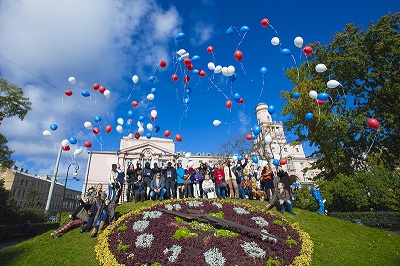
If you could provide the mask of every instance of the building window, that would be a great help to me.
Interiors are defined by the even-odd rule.
[[[22,194],[22,196],[25,196],[25,189]]]
[[[17,196],[20,196],[21,190],[18,190],[18,192]]]
[[[284,152],[288,152],[288,150],[285,146],[284,151]]]
[[[303,169],[304,167],[304,163],[300,163],[300,168]]]
[[[296,152],[299,152],[299,148],[297,146],[295,149]]]
[[[182,160],[178,160],[178,163],[182,163]]]
[[[27,186],[28,182],[28,180],[25,181],[25,186]]]
[[[22,186],[24,181],[22,178],[20,184]]]
[[[275,147],[272,147],[271,150],[273,153],[275,151]]]

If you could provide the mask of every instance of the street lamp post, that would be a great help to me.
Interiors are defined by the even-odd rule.
[[[54,174],[53,174],[50,187],[47,201],[45,209],[45,214],[47,215],[51,205],[51,201],[55,184],[58,171],[59,164],[62,152],[62,147],[60,147],[58,154],[57,161],[56,159],[56,164],[54,170]]]
[[[71,163],[70,163],[67,170],[65,182],[63,191],[63,195],[60,208],[59,217],[59,221],[61,224],[61,216],[63,205],[64,200],[65,196],[65,192],[68,179],[69,171],[71,166],[73,166],[75,167],[74,178],[75,180],[78,174],[79,166],[79,165],[73,162]]]

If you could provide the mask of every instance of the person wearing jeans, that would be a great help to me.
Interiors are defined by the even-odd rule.
[[[292,204],[290,200],[290,196],[289,192],[285,189],[284,190],[284,185],[283,183],[279,183],[278,185],[278,189],[274,194],[274,201],[278,204],[278,208],[280,208],[280,212],[283,214],[285,210],[285,205],[290,213],[294,215],[296,215],[295,214],[292,209]],[[267,209],[269,209],[272,203],[271,203],[267,205]]]
[[[216,164],[215,167],[214,176],[216,187],[217,196],[220,200],[221,199],[226,197],[225,191],[225,187],[221,187],[221,183],[225,182],[225,175],[224,170],[220,164]]]
[[[159,200],[162,201],[165,193],[166,191],[165,186],[165,182],[163,178],[161,178],[161,174],[159,173],[158,172],[155,176],[155,177],[150,183],[150,198],[154,200],[156,199],[156,196],[158,196]]]

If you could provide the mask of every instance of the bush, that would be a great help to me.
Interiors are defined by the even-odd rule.
[[[330,213],[330,217],[331,216],[345,220],[355,223],[365,225],[371,227],[389,229],[396,230],[400,229],[400,212],[339,212],[337,213]]]
[[[311,191],[309,187],[302,187],[296,191],[297,197],[298,197],[296,201],[296,207],[299,208],[310,211],[316,211],[318,207],[314,199],[311,195]]]
[[[21,215],[19,220],[23,223],[29,220],[32,223],[39,223],[44,222],[46,221],[46,217],[45,213],[43,209],[33,208],[23,209],[23,214]]]

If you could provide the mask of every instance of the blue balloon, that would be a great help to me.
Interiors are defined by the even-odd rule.
[[[183,33],[179,33],[178,35],[177,33],[176,40],[181,41],[185,38],[185,34]]]
[[[127,128],[131,128],[132,126],[132,122],[131,121],[127,121],[126,124]]]
[[[156,93],[157,89],[156,88],[152,88],[150,92],[153,94]]]
[[[232,73],[234,74],[230,77],[232,83],[233,82],[237,79],[237,74],[236,73]]]
[[[160,130],[160,126],[156,126],[155,129],[155,133],[158,133]]]
[[[264,77],[267,73],[267,68],[265,67],[261,67],[260,70],[260,72]]]
[[[82,96],[87,97],[91,96],[89,95],[91,94],[87,91],[85,90],[81,92]]]
[[[70,137],[68,140],[70,144],[76,144],[77,143],[77,139],[74,137]]]
[[[281,50],[281,54],[285,56],[287,56],[291,55],[291,51],[289,49],[285,48]]]
[[[132,118],[134,114],[135,113],[131,110],[129,110],[127,114],[129,118]]]
[[[229,27],[226,31],[226,35],[229,37],[233,35],[234,31],[232,27]]]
[[[275,159],[274,158],[273,163],[275,166],[279,166],[280,164],[280,163],[279,159]]]
[[[147,133],[146,136],[147,139],[149,139],[153,136],[152,135],[151,133]]]
[[[328,94],[324,92],[321,93],[320,93],[317,95],[317,99],[321,101],[325,101],[329,99],[329,94]]]
[[[242,35],[246,33],[249,29],[249,27],[247,26],[243,26],[240,28],[240,32]]]
[[[155,77],[153,76],[151,76],[148,78],[149,82],[154,82],[155,81]]]
[[[143,122],[145,119],[145,117],[143,116],[139,116],[138,120],[141,122]]]
[[[54,131],[57,130],[58,127],[57,124],[51,124],[50,127],[50,129]]]
[[[186,88],[185,91],[186,94],[190,94],[191,92],[191,88]]]
[[[300,93],[299,92],[295,92],[292,94],[292,98],[297,99],[300,97]]]
[[[233,96],[234,100],[238,102],[239,101],[241,97],[239,93],[235,93]]]
[[[183,58],[179,56],[177,59],[180,63],[181,62],[184,60]]]
[[[269,105],[268,108],[269,115],[270,113],[272,115],[275,111],[275,107],[273,105]]]
[[[309,112],[305,114],[305,117],[308,122],[312,120],[313,116],[314,116],[313,113]]]
[[[254,163],[258,163],[259,160],[257,156],[254,156],[253,155],[252,160]]]
[[[257,135],[261,132],[261,127],[259,125],[255,125],[253,128],[253,132],[256,136]]]
[[[198,74],[199,70],[198,69],[194,69],[193,68],[192,73],[197,74]]]
[[[101,116],[97,115],[99,116],[96,116],[94,117],[94,121],[97,122],[101,121]]]
[[[237,160],[240,161],[243,159],[242,155],[238,155]]]
[[[192,57],[191,60],[192,61],[196,61],[200,60],[200,56],[196,55]]]
[[[186,98],[184,98],[183,101],[184,104],[189,104],[190,102],[190,98],[188,97]]]
[[[252,140],[256,140],[257,138],[258,137],[254,134],[252,134]]]

